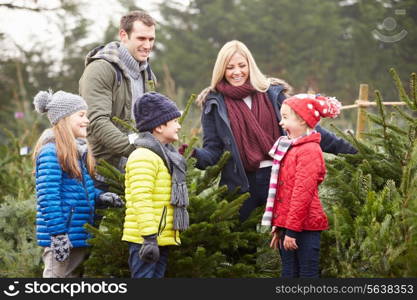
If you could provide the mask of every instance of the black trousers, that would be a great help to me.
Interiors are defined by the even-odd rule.
[[[267,167],[263,168],[259,168],[256,172],[248,172],[246,173],[249,183],[249,190],[250,196],[243,204],[240,210],[240,220],[241,222],[245,221],[256,208],[260,206],[265,205],[268,195],[269,185],[271,173],[271,167]]]

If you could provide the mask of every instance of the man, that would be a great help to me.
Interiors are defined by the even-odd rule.
[[[132,11],[121,18],[119,33],[120,42],[115,41],[103,46],[97,47],[88,53],[85,62],[86,67],[79,83],[79,92],[89,105],[88,116],[90,123],[88,130],[88,139],[92,149],[95,159],[104,159],[123,172],[127,158],[135,148],[129,140],[129,130],[111,120],[114,116],[129,123],[133,118],[132,108],[135,100],[147,91],[147,84],[149,80],[155,81],[155,77],[150,68],[148,60],[155,41],[155,21],[150,15],[143,11]],[[103,177],[98,176],[98,187],[105,188]]]

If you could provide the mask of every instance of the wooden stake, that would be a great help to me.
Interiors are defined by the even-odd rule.
[[[356,138],[361,139],[365,130],[367,118],[366,115],[366,111],[367,105],[364,105],[364,102],[368,102],[368,85],[366,84],[360,84],[359,93],[359,98],[355,102],[358,106],[357,119]]]

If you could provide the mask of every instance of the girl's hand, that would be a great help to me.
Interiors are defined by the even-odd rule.
[[[288,251],[294,250],[298,249],[298,247],[296,243],[296,239],[285,235],[283,245],[285,250]]]
[[[279,231],[276,226],[273,226],[271,232],[272,238],[270,244],[270,248],[275,249],[277,249],[279,244],[280,248],[281,248],[281,243],[279,235]]]

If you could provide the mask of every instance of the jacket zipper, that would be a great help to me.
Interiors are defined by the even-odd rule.
[[[75,207],[71,206],[71,211],[70,209],[69,215],[67,219],[66,226],[66,227],[68,230],[72,219],[72,217],[74,212],[74,208]]]
[[[86,200],[91,212],[90,215],[90,221],[91,225],[93,223],[93,210],[90,203],[89,196],[86,186],[85,182],[84,173],[84,169],[82,165],[81,170],[82,182],[83,186],[86,196]]]
[[[168,207],[164,206],[160,221],[158,227],[158,234],[156,235],[160,236],[160,235],[165,228],[166,226],[166,218],[167,208]],[[162,223],[162,222],[164,222],[163,226]]]

